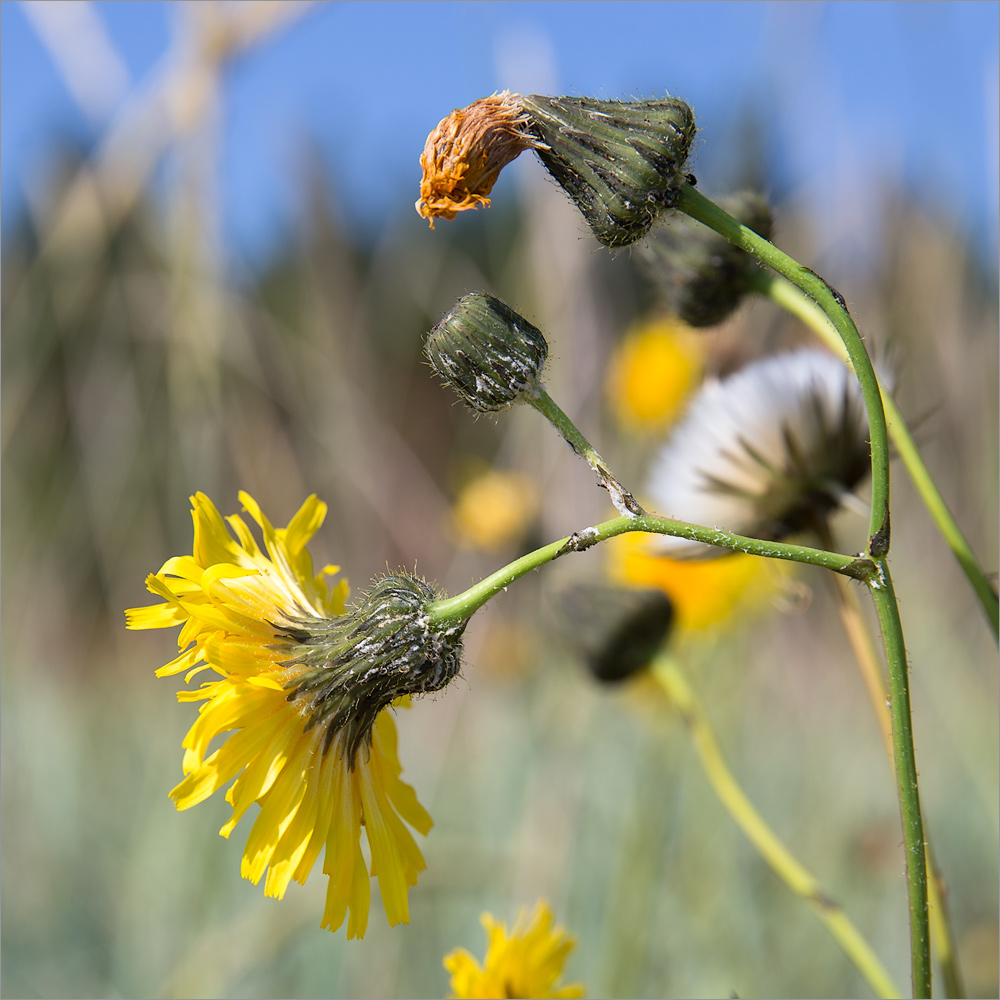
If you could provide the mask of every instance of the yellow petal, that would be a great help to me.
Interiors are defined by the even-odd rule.
[[[208,567],[218,563],[238,562],[240,549],[233,541],[220,514],[210,499],[202,493],[198,493],[191,497],[194,529],[193,558],[203,567]]]

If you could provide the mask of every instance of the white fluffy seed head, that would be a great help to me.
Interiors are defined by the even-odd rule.
[[[819,525],[840,505],[868,472],[870,456],[866,415],[860,388],[852,372],[836,358],[820,350],[804,349],[757,361],[730,376],[705,383],[653,464],[647,494],[658,514],[756,537],[778,539]],[[703,555],[715,552],[695,543],[663,537],[659,549],[672,555]]]

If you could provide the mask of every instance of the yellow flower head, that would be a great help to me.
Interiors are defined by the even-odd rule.
[[[476,998],[577,998],[584,996],[584,984],[557,985],[566,960],[574,945],[574,939],[561,927],[553,927],[554,916],[546,901],[539,901],[530,915],[522,908],[512,930],[508,933],[506,925],[487,913],[482,914],[481,921],[487,935],[487,950],[483,966],[465,949],[457,949],[445,957],[443,964],[450,975],[452,996],[461,1000]]]
[[[690,393],[701,379],[705,363],[703,341],[680,322],[659,319],[643,323],[626,335],[611,361],[606,387],[607,394],[611,408],[622,425],[633,431],[661,431],[675,420]]]
[[[360,847],[363,828],[390,925],[408,921],[408,890],[426,864],[406,824],[425,835],[433,824],[411,787],[400,780],[394,721],[384,709],[396,695],[438,687],[457,672],[457,639],[439,642],[436,659],[418,664],[422,681],[388,691],[377,681],[387,645],[370,611],[359,626],[354,613],[345,615],[346,581],[328,582],[339,569],[329,565],[316,574],[306,544],[323,522],[327,505],[310,496],[286,528],[273,528],[250,495],[240,493],[241,503],[262,531],[266,551],[262,551],[241,516],[223,517],[205,494],[193,496],[193,555],[170,558],[146,585],[163,603],[126,611],[129,629],[180,627],[179,656],[157,671],[158,676],[186,673],[185,681],[208,669],[215,675],[197,690],[179,692],[179,701],[202,701],[198,717],[184,739],[183,779],[170,794],[180,810],[197,804],[235,778],[225,795],[234,813],[219,833],[227,837],[253,802],[261,806],[244,849],[242,875],[257,884],[266,871],[265,895],[281,898],[292,878],[303,884],[325,846],[324,872],[329,878],[323,926],[335,931],[348,916],[347,937],[363,936],[369,915],[370,879]],[[378,594],[379,607],[398,608],[408,578],[388,577],[378,583],[362,609]],[[368,661],[344,642],[344,629],[367,628]],[[210,753],[210,743],[224,733],[227,739]],[[362,666],[366,689],[354,676]]]
[[[537,493],[530,479],[523,474],[489,469],[465,484],[456,500],[452,513],[453,528],[463,544],[484,550],[497,551],[521,536],[537,509]]]

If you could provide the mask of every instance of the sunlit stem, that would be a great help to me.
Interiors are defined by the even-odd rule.
[[[1000,602],[986,575],[933,480],[891,395],[879,379],[889,438],[907,470],[924,504],[968,579],[980,601],[996,637],[1000,638]],[[785,279],[772,273],[760,271],[756,279],[758,290],[801,320],[832,350],[850,365],[846,349],[826,315],[812,299]]]
[[[523,398],[537,409],[559,431],[575,453],[584,458],[597,475],[600,485],[606,489],[615,508],[624,516],[634,516],[644,513],[641,507],[635,500],[632,494],[622,486],[599,454],[562,410],[552,399],[541,384],[537,383],[524,394]]]
[[[839,614],[864,682],[891,768],[895,771],[889,701],[881,664],[862,612],[856,591],[848,579],[836,575],[830,577],[834,589]],[[934,862],[929,842],[926,848],[929,920],[932,942],[944,976],[946,995],[950,998],[963,998],[965,994],[946,903],[944,882]]]
[[[669,696],[672,705],[683,720],[706,776],[719,800],[743,833],[789,890],[805,902],[838,943],[879,998],[902,997],[901,992],[870,946],[844,911],[823,889],[814,876],[793,856],[758,812],[726,764],[707,715],[680,669],[665,653],[651,665],[651,672]]]
[[[872,488],[868,549],[870,555],[877,558],[888,554],[890,538],[889,497],[889,453],[884,411],[875,373],[861,337],[840,295],[822,278],[740,223],[688,184],[682,188],[676,208],[713,229],[734,245],[751,253],[763,263],[785,277],[815,300],[823,310],[841,338],[859,382],[866,407],[871,444]]]
[[[889,672],[893,744],[897,788],[905,848],[910,927],[912,986],[914,997],[930,997],[931,982],[930,947],[928,928],[926,860],[913,740],[905,649],[898,609],[885,557],[890,542],[888,436],[880,388],[863,342],[841,296],[827,282],[732,217],[689,185],[682,188],[676,207],[706,225],[789,280],[816,302],[840,337],[862,391],[868,419],[871,451],[872,497],[869,521],[868,554],[876,561],[878,573],[866,579],[876,605]]]
[[[427,609],[438,624],[467,619],[495,595],[525,574],[565,554],[582,551],[617,535],[636,531],[660,534],[692,540],[738,552],[805,563],[818,566],[862,580],[876,571],[875,563],[862,556],[849,556],[810,547],[763,540],[645,513],[629,492],[622,487],[594,448],[540,385],[536,385],[524,395],[560,432],[575,452],[585,459],[598,474],[600,483],[608,489],[616,506],[623,516],[587,528],[528,553],[480,581],[461,594],[434,602]]]
[[[888,667],[890,712],[892,725],[894,763],[903,832],[910,922],[912,986],[914,998],[931,997],[931,973],[927,894],[926,848],[921,814],[913,737],[905,645],[893,586],[887,562],[877,559],[878,575],[867,579],[879,620]]]
[[[799,545],[762,540],[661,517],[646,513],[615,518],[587,528],[541,547],[515,560],[477,583],[461,594],[431,603],[427,610],[436,622],[444,624],[452,620],[467,619],[494,596],[521,577],[545,564],[569,553],[583,551],[612,537],[631,532],[642,532],[666,535],[700,542],[733,551],[813,565],[863,580],[877,571],[876,565],[866,557],[847,555]]]

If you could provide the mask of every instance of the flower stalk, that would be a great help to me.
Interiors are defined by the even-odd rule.
[[[931,997],[931,975],[927,886],[926,843],[924,836],[915,759],[905,646],[895,594],[887,562],[881,558],[877,563],[878,575],[867,580],[880,623],[888,668],[895,772],[903,828],[910,919],[912,987],[914,998]]]
[[[790,852],[755,808],[726,764],[706,713],[681,670],[666,654],[661,654],[651,667],[651,673],[668,695],[672,704],[684,722],[705,774],[720,802],[743,833],[789,890],[805,902],[842,948],[879,998],[901,997],[902,993],[863,936],[841,907],[822,888],[818,881]]]
[[[1000,638],[1000,602],[983,569],[931,476],[892,396],[880,381],[881,394],[886,418],[889,438],[907,470],[922,501],[965,574],[981,604],[996,638]],[[826,315],[811,298],[786,279],[772,273],[761,271],[752,278],[757,290],[806,324],[825,344],[850,365],[850,360],[843,343]]]
[[[607,490],[613,504],[621,515],[634,517],[643,514],[643,510],[631,493],[622,486],[598,453],[550,396],[541,384],[536,382],[524,395],[524,400],[532,405],[559,431],[575,453],[585,459],[597,475],[600,485]]]
[[[861,337],[847,310],[842,297],[822,278],[737,221],[687,183],[681,190],[675,207],[716,231],[735,245],[753,254],[763,263],[781,274],[817,301],[842,339],[863,393],[871,438],[872,494],[869,528],[868,554],[876,559],[888,554],[890,539],[889,487],[889,453],[885,418],[877,378]]]
[[[875,562],[876,572],[865,577],[876,606],[888,666],[896,781],[904,839],[910,924],[912,989],[915,997],[931,996],[931,974],[928,920],[926,854],[915,761],[905,648],[899,613],[886,558],[890,542],[888,433],[879,382],[862,340],[840,294],[823,279],[732,218],[689,185],[682,190],[677,207],[756,256],[815,300],[839,335],[864,395],[871,441],[872,493],[867,552]]]
[[[895,770],[890,703],[881,665],[868,628],[862,615],[858,597],[848,580],[835,575],[830,581],[834,584],[835,598],[839,614],[865,685],[876,720],[890,767]],[[929,922],[933,950],[939,960],[944,980],[946,997],[963,998],[965,993],[946,902],[944,881],[936,866],[929,842],[926,847]]]
[[[862,581],[877,572],[876,564],[864,556],[842,554],[800,545],[758,539],[644,513],[615,518],[584,529],[543,546],[515,560],[481,580],[461,594],[438,600],[427,605],[426,612],[441,628],[453,620],[467,619],[499,592],[526,574],[568,553],[582,551],[618,535],[636,531],[678,537],[738,552],[812,565],[831,570]]]

